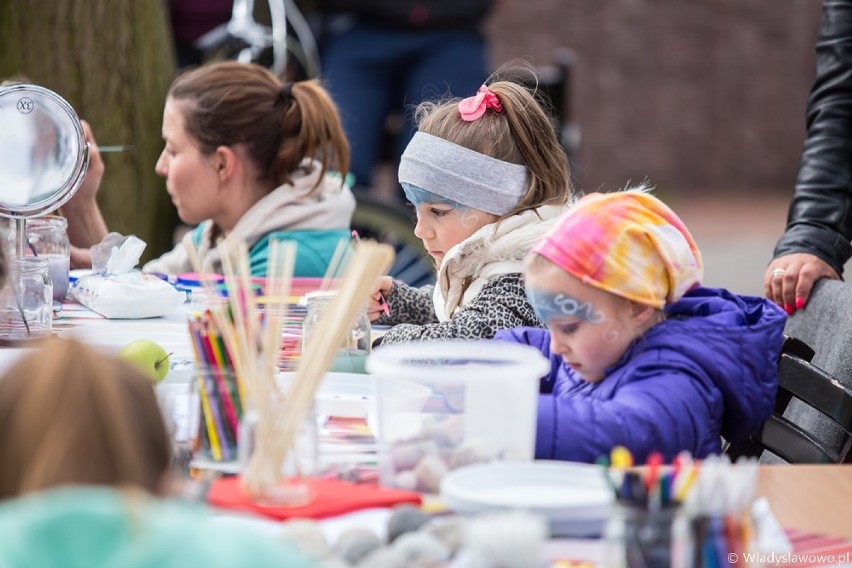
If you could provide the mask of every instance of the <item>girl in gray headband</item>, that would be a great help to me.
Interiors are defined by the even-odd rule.
[[[529,89],[511,81],[495,81],[467,99],[421,104],[416,111],[418,130],[402,155],[398,179],[417,213],[416,234],[436,263],[437,284],[417,289],[385,276],[379,280],[368,312],[373,322],[395,326],[383,337],[383,343],[458,338],[491,338],[497,330],[523,326],[543,326],[524,296],[523,260],[533,244],[565,210],[571,195],[566,156],[556,136],[550,119]],[[391,313],[382,310],[381,297],[385,297]]]

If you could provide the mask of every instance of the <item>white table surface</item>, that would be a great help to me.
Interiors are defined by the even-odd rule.
[[[156,324],[185,322],[190,310],[190,304],[185,304],[175,313],[165,317],[134,320],[108,320],[90,312],[81,306],[73,304],[65,304],[66,316],[54,321],[56,331],[71,327],[93,325],[126,325],[131,322],[143,329],[147,326],[155,328]],[[387,521],[390,515],[390,509],[367,509],[320,521],[320,525],[330,543],[334,542],[341,533],[348,529],[358,527],[371,529],[381,537],[385,537]],[[600,540],[581,539],[557,539],[548,542],[544,554],[546,558],[565,558],[600,563],[604,554],[603,545]],[[213,514],[215,522],[225,524],[238,524],[250,526],[257,530],[276,536],[281,530],[281,522],[248,514],[214,510]],[[0,348],[0,373],[4,372],[20,357],[33,349],[19,348]],[[786,525],[798,525],[790,519],[781,515]],[[183,380],[182,377],[173,376],[166,380]],[[770,503],[776,502],[777,496],[773,495]],[[842,471],[852,471],[852,469],[842,468]],[[803,526],[799,528],[812,528]]]

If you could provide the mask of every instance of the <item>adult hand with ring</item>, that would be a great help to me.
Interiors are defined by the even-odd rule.
[[[766,297],[778,304],[790,315],[805,305],[815,282],[821,278],[840,279],[839,274],[827,263],[814,255],[806,253],[795,253],[776,258],[768,266],[764,275],[764,290]]]

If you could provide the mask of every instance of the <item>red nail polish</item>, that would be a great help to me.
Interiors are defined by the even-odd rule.
[[[805,298],[801,296],[797,296],[795,300],[795,306],[796,310],[804,309],[803,308],[805,304]]]
[[[793,311],[793,306],[790,304],[785,304],[784,307],[785,312],[789,315],[792,315],[794,310]]]

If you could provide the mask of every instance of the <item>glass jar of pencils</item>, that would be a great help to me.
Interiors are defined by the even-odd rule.
[[[50,337],[52,329],[52,315],[53,288],[48,272],[49,268],[48,259],[28,256],[26,257],[12,257],[7,259],[8,275],[6,283],[0,291],[0,339],[8,341],[23,341]]]
[[[352,324],[333,362],[330,370],[334,372],[366,373],[366,361],[371,349],[371,325],[365,307],[360,310],[356,319]],[[302,331],[303,353],[315,334],[319,331],[317,325],[323,313],[336,297],[337,291],[315,291],[306,294],[307,306],[307,313],[303,322]]]
[[[226,474],[236,474],[240,471],[238,442],[241,424],[245,415],[244,400],[240,393],[238,377],[233,369],[215,364],[198,364],[195,370],[194,393],[193,402],[199,406],[194,414],[195,418],[195,439],[193,445],[193,458],[190,466],[195,469],[210,470]],[[215,362],[212,349],[218,349],[215,345],[211,348],[209,340],[201,339],[209,342],[201,346],[210,353],[211,360]]]
[[[295,424],[295,431],[283,457],[277,451],[282,435],[286,436],[288,429],[277,424],[261,424],[257,412],[248,410],[241,424],[238,456],[244,487],[251,494],[253,485],[266,485],[253,498],[254,502],[263,505],[292,507],[306,505],[316,496],[308,480],[318,472],[318,431],[315,413],[311,404],[304,417]],[[274,418],[284,422],[288,418],[286,414],[292,411],[285,397],[271,402],[275,410]],[[262,448],[260,436],[267,436],[266,447]]]

